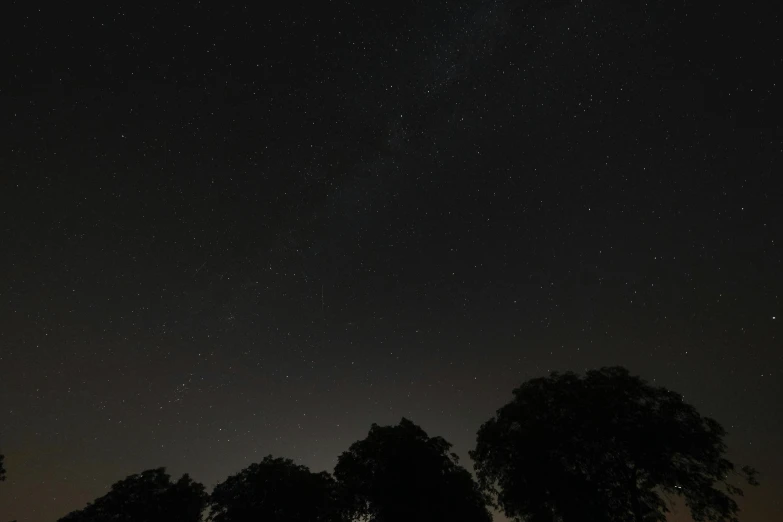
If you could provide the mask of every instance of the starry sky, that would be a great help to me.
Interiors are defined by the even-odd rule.
[[[453,443],[467,466],[477,430],[524,380],[549,373],[620,364],[652,382],[670,387],[727,428],[731,459],[758,467],[762,484],[742,500],[744,522],[783,520],[780,399],[783,395],[783,243],[780,12],[751,6],[697,8],[683,1],[437,1],[288,3],[166,2],[51,7],[15,1],[3,16],[0,106],[0,452],[5,453],[9,479],[0,485],[0,521],[48,522],[86,504],[126,475],[162,465],[175,475],[187,472],[209,487],[269,453],[294,459],[316,470],[331,470],[339,453],[366,434],[371,423],[396,423],[403,415]]]

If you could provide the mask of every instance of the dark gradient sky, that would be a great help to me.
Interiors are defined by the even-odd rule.
[[[452,442],[467,466],[477,429],[523,380],[549,372],[621,364],[650,381],[673,388],[728,429],[732,459],[759,467],[763,484],[744,500],[745,522],[783,521],[782,387],[783,250],[780,16],[779,11],[694,9],[683,2],[494,2],[326,2],[317,10],[294,3],[245,7],[225,3],[157,2],[160,6],[48,7],[16,2],[3,14],[0,125],[0,450],[7,456],[8,481],[0,485],[0,520],[46,522],[84,505],[121,477],[161,465],[174,474],[189,472],[208,487],[270,452],[322,470],[374,423],[393,423],[405,416]]]

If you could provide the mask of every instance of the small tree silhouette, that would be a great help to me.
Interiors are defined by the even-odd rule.
[[[202,484],[192,481],[188,475],[183,475],[177,482],[172,483],[164,467],[145,471],[139,474],[132,475],[114,484],[108,493],[87,505],[84,509],[73,512],[58,520],[61,522],[104,522],[109,520],[116,522],[199,522],[208,497]]]
[[[448,520],[452,522],[491,522],[491,517],[486,506],[486,500],[468,471],[458,465],[457,455],[449,452],[451,445],[441,437],[429,437],[423,429],[404,417],[398,425],[381,427],[373,423],[367,438],[353,444],[339,458],[334,472],[341,487],[346,507],[345,517],[349,520],[366,520],[374,522],[399,521],[420,522],[436,520]]]
[[[258,521],[281,522],[326,522],[339,520],[334,494],[334,480],[327,472],[313,473],[307,467],[295,464],[292,460],[267,456],[259,463],[252,464],[237,474],[229,477],[215,487],[210,499],[210,520],[217,522],[254,522]]]

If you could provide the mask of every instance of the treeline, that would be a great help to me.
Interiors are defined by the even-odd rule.
[[[216,522],[349,522],[428,522],[442,520],[453,522],[490,522],[490,507],[496,507],[512,519],[529,521],[634,522],[665,520],[669,498],[681,497],[695,520],[737,521],[738,506],[732,497],[743,494],[733,479],[737,477],[757,485],[753,468],[737,469],[726,457],[725,432],[717,421],[702,416],[677,393],[649,384],[620,367],[608,367],[578,375],[569,372],[531,380],[513,391],[513,399],[478,429],[476,446],[470,453],[475,469],[475,477],[459,463],[448,442],[440,436],[431,437],[407,418],[393,426],[372,425],[367,437],[352,444],[339,458],[332,473],[315,473],[289,459],[269,456],[220,482],[210,493],[186,474],[174,482],[163,468],[148,470],[115,483],[109,492],[81,509],[61,518],[59,522],[199,522],[204,519]]]
[[[161,522],[166,521],[199,522],[203,515],[216,522],[263,521],[342,521],[363,519],[380,520],[420,520],[491,521],[484,496],[468,471],[457,464],[457,458],[449,453],[450,445],[440,437],[430,438],[419,426],[404,418],[398,425],[384,427],[373,425],[367,438],[353,444],[339,459],[333,474],[324,472],[316,473],[288,459],[269,456],[228,477],[207,494],[204,487],[186,475],[173,482],[163,468],[141,472],[115,484],[110,492],[83,509],[62,518],[60,522],[137,521]]]

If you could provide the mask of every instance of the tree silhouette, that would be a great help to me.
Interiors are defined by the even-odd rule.
[[[457,455],[449,453],[451,445],[441,437],[430,438],[422,429],[404,417],[398,425],[382,427],[373,424],[367,437],[351,445],[348,451],[341,455],[335,468],[335,474],[345,498],[346,518],[367,520],[373,522],[411,522],[439,520],[454,522],[491,522],[491,517],[486,506],[486,500],[468,471],[458,465]]]
[[[509,517],[530,522],[573,521],[641,522],[665,520],[668,509],[664,498],[682,497],[695,521],[737,521],[738,506],[731,495],[741,495],[743,491],[727,481],[736,467],[725,458],[724,429],[715,420],[702,416],[678,394],[661,387],[654,387],[620,367],[608,367],[588,372],[583,378],[571,372],[530,380],[512,392],[515,397],[479,429],[476,449],[471,453],[482,489],[497,498],[499,505]],[[753,468],[745,467],[741,472],[750,484],[757,484]]]
[[[0,453],[0,481],[5,481],[6,479],[6,470],[4,466],[4,455]]]
[[[307,467],[295,464],[292,460],[267,456],[259,463],[252,464],[237,474],[229,477],[215,487],[210,499],[210,519],[214,522],[255,522],[259,521],[272,522],[325,522],[338,520],[338,511],[334,496],[335,486],[334,480],[327,472],[313,473]]]
[[[59,522],[104,522],[110,520],[114,522],[200,522],[208,497],[202,484],[193,481],[186,473],[177,482],[172,483],[169,475],[165,473],[165,468],[146,470],[139,474],[132,475],[114,484],[109,492],[81,510],[72,512],[59,520]]]

